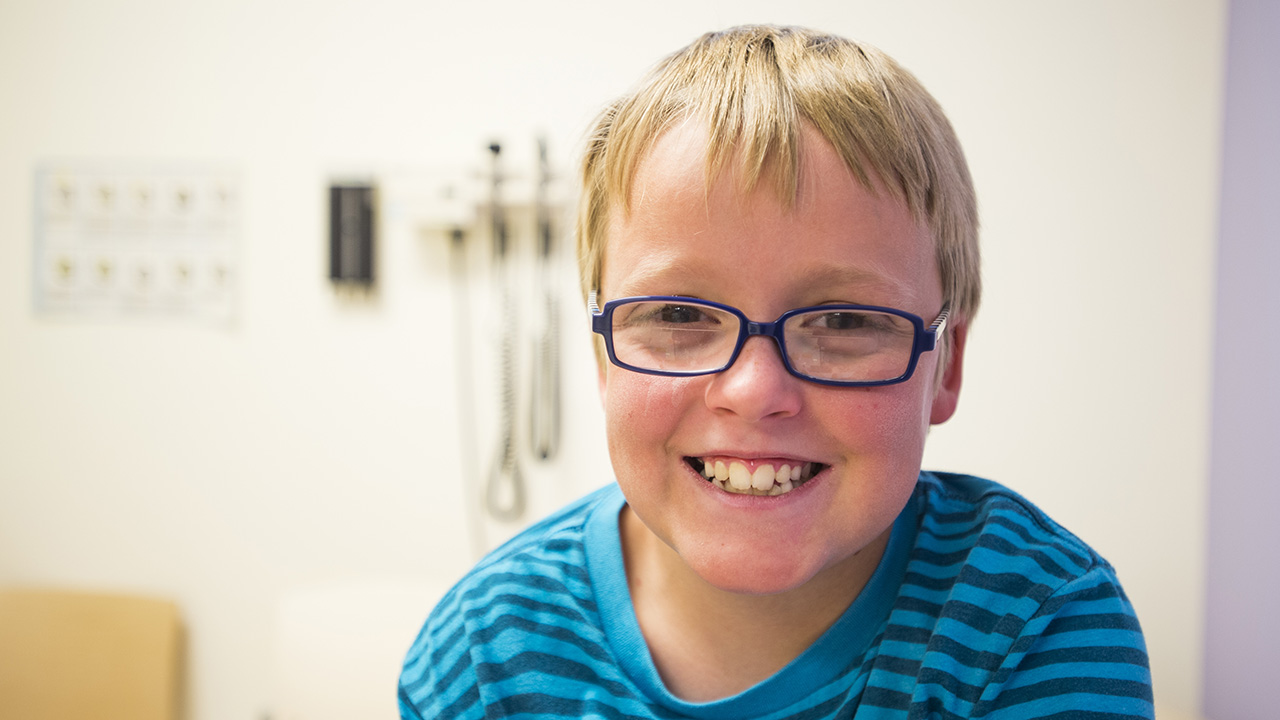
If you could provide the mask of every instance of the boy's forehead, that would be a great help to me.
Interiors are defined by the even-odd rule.
[[[774,179],[767,171],[752,188],[743,178],[738,160],[732,158],[708,184],[706,129],[695,121],[685,121],[658,136],[637,164],[627,204],[615,203],[611,210],[603,259],[609,294],[646,294],[649,287],[696,287],[706,284],[708,274],[717,273],[767,249],[738,239],[758,236],[761,226],[785,227],[789,218],[815,234],[830,236],[828,251],[797,259],[814,287],[861,288],[871,296],[912,302],[940,287],[930,231],[908,210],[905,200],[876,183],[869,187],[857,178],[826,139],[812,127],[803,128],[796,192],[789,206],[780,201]],[[714,247],[698,242],[703,233],[721,238]],[[795,239],[783,233],[774,236],[788,245]]]
[[[629,187],[623,188],[625,196],[613,203],[613,212],[622,212],[628,221],[635,216],[644,217],[647,206],[653,202],[670,202],[672,190],[678,190],[684,196],[678,200],[703,202],[710,187],[706,175],[708,144],[705,130],[695,121],[687,120],[657,135],[640,154],[635,161]],[[700,187],[701,192],[692,192]]]
[[[643,252],[624,252],[626,262],[615,264],[616,272],[606,272],[612,294],[617,297],[652,294],[672,294],[670,288],[719,287],[724,277],[736,281],[740,276],[740,266],[731,254],[721,257],[719,262],[693,265],[688,262],[688,256],[679,251],[680,241],[670,241],[666,248],[656,246],[651,242],[643,242]],[[872,257],[863,256],[844,262],[834,262],[816,258],[800,273],[805,279],[805,288],[819,294],[834,289],[856,289],[862,299],[884,299],[879,303],[909,307],[926,301],[929,287],[940,288],[936,273],[923,265],[916,271],[906,273],[878,262]],[[806,297],[813,305],[825,301]],[[640,249],[633,245],[626,250]]]

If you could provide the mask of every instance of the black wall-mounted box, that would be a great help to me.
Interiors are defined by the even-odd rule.
[[[369,184],[336,184],[329,187],[329,248],[330,252],[329,277],[335,283],[371,286],[374,282],[374,248],[376,233],[376,206],[375,187]]]

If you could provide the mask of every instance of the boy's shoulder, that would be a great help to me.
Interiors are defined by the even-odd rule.
[[[538,584],[540,578],[553,576],[586,582],[584,543],[587,523],[597,508],[614,500],[620,494],[615,484],[591,492],[523,530],[484,556],[444,598],[466,592],[472,594],[490,584],[518,582],[519,576],[529,576],[528,582]]]
[[[1024,557],[1049,574],[1065,581],[1096,570],[1114,572],[1109,563],[1091,547],[1017,492],[997,482],[969,475],[943,472],[922,472],[918,488],[919,532],[917,550],[932,550],[952,554],[964,551],[972,561],[976,550],[979,557],[987,553],[993,558]]]
[[[614,484],[592,492],[528,527],[488,553],[443,596],[428,619],[427,630],[443,631],[451,622],[485,621],[475,615],[495,616],[508,609],[507,603],[518,598],[534,598],[551,604],[589,602],[591,591],[586,562],[586,528],[597,509],[605,505],[620,504],[620,492]]]
[[[907,640],[893,645],[897,663],[907,658],[929,666],[936,682],[947,688],[984,687],[981,697],[954,696],[962,717],[981,716],[1010,705],[1021,708],[1019,717],[1043,717],[1055,708],[1114,712],[1109,717],[1150,717],[1151,709],[1150,677],[1145,646],[1136,616],[1112,566],[1096,551],[1019,494],[1000,484],[970,476],[945,473],[923,473],[917,488],[918,531],[885,636]],[[878,674],[871,682],[897,690],[904,683],[892,674]]]
[[[1122,654],[1132,666],[1146,668],[1145,651],[1136,615],[1113,567],[1096,551],[1017,492],[994,482],[970,476],[945,473],[923,473],[917,492],[919,519],[917,533],[894,612],[929,607],[936,633],[951,636],[961,645],[987,650],[1012,662],[1029,651],[1040,636],[1070,630],[1072,642],[1105,645],[1124,635],[1127,646]]]
[[[479,563],[450,589],[435,606],[407,654],[401,676],[400,700],[403,717],[455,717],[458,707],[471,707],[484,668],[501,666],[515,675],[524,666],[564,670],[557,659],[566,645],[582,648],[589,658],[600,657],[603,645],[596,603],[586,565],[586,532],[597,511],[621,506],[620,493],[614,485],[593,492],[521,532],[485,556]]]
[[[620,492],[616,484],[610,484],[589,493],[526,528],[487,554],[477,564],[471,574],[484,573],[505,565],[530,561],[541,555],[553,555],[565,552],[572,544],[581,540],[585,527],[593,512],[600,506],[618,497]]]

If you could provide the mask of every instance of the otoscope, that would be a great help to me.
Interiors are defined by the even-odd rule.
[[[544,323],[533,353],[533,369],[530,410],[530,444],[534,456],[544,461],[552,459],[557,452],[560,439],[560,411],[559,324],[558,299],[553,278],[551,277],[554,240],[548,193],[550,174],[546,141],[538,139],[539,172],[536,188],[535,206],[538,246],[537,280],[543,301]]]

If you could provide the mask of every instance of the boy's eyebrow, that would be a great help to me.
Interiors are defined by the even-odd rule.
[[[637,284],[642,285],[654,280],[671,280],[680,281],[699,277],[701,268],[692,266],[687,262],[680,262],[674,253],[666,253],[659,251],[651,252],[642,262],[636,264],[622,279],[620,284],[623,288]],[[605,263],[609,261],[606,256]]]
[[[860,302],[872,302],[869,304],[885,304],[903,308],[913,305],[920,295],[921,284],[910,277],[903,277],[879,269],[873,265],[862,266],[846,265],[827,265],[809,270],[810,286],[819,292],[825,288],[831,288],[837,292],[852,289],[869,293],[871,297],[856,298]]]
[[[894,282],[889,273],[880,272],[872,267],[868,267],[848,265],[825,265],[808,271],[812,282],[819,285],[847,286],[852,285],[910,285],[906,283]]]

